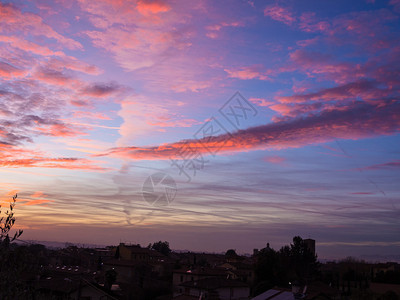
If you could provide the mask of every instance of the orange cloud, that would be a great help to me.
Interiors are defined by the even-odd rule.
[[[46,156],[45,154],[40,152],[24,149],[9,145],[1,144],[0,142],[0,167],[14,168],[29,167],[51,168],[70,169],[75,169],[91,171],[107,171],[110,169],[96,165],[94,161],[86,159],[80,158],[73,158],[64,157],[54,158]]]
[[[282,164],[287,160],[283,157],[279,156],[266,156],[268,157],[264,157],[263,160],[270,163],[277,164]]]
[[[164,1],[158,0],[139,0],[137,4],[137,8],[138,10],[142,15],[147,16],[151,14],[157,14],[168,11],[172,8]]]
[[[245,67],[238,69],[234,70],[224,69],[224,71],[228,73],[228,76],[232,78],[236,78],[244,80],[257,79],[264,80],[268,80],[272,79],[268,76],[273,72],[271,70],[263,71],[263,67],[260,65],[252,65],[254,66]]]
[[[334,109],[304,118],[295,118],[250,128],[234,132],[230,135],[226,134],[183,141],[151,147],[125,147],[113,148],[107,153],[101,155],[108,155],[139,160],[158,160],[176,158],[183,147],[188,147],[195,153],[236,152],[271,148],[280,149],[292,147],[298,147],[311,144],[328,142],[337,139],[356,139],[393,134],[400,130],[400,103],[393,101],[382,101],[378,104],[356,103],[344,109]]]
[[[0,208],[1,208],[3,204],[7,204],[7,205],[13,201],[13,196],[15,196],[18,192],[18,190],[17,189],[13,189],[5,193],[0,195]]]
[[[54,200],[38,199],[34,200],[21,200],[24,201],[28,201],[21,204],[22,205],[29,205],[27,206],[34,205],[39,205],[47,203],[54,202]]]
[[[44,196],[44,193],[41,191],[37,191],[30,196],[30,197],[35,198],[39,198]]]

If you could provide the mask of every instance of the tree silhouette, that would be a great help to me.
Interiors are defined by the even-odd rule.
[[[10,246],[11,242],[20,237],[23,231],[21,230],[16,231],[14,235],[10,236],[9,234],[15,222],[14,211],[17,195],[15,195],[9,206],[9,210],[5,210],[4,217],[0,208],[0,215],[2,215],[0,219],[0,299],[19,299],[23,298],[28,299],[27,294],[29,293],[28,289],[21,280],[21,275],[25,266],[23,259],[25,254],[16,250]]]
[[[14,212],[13,212],[15,205],[17,197],[17,193],[13,197],[13,201],[10,203],[9,208],[10,209],[5,212],[5,216],[0,217],[0,231],[1,229],[0,237],[0,241],[2,248],[3,246],[8,247],[10,242],[14,241],[14,240],[22,235],[23,231],[19,230],[15,232],[14,236],[10,239],[9,233],[15,222]],[[0,206],[0,216],[1,214],[1,204]]]
[[[154,243],[151,245],[150,243],[148,247],[151,249],[158,251],[158,252],[167,256],[170,254],[171,250],[168,242],[167,241],[161,242],[163,241],[159,241]]]
[[[299,236],[294,236],[292,244],[283,246],[278,252],[271,248],[268,243],[266,248],[261,249],[255,257],[256,259],[255,267],[256,281],[256,290],[260,293],[269,288],[275,286],[288,287],[290,282],[297,281],[306,283],[315,278],[319,273],[320,265],[317,260],[317,256],[310,251],[303,239]]]

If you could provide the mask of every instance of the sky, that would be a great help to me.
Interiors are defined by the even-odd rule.
[[[319,258],[367,255],[391,256],[400,253],[400,135],[400,0],[319,1],[315,0],[264,1],[106,0],[91,1],[87,0],[0,1],[0,200],[4,209],[14,194],[18,194],[15,210],[15,229],[24,229],[21,239],[98,244],[139,243],[143,245],[160,240],[168,240],[172,248],[216,252],[232,248],[242,253],[265,247],[267,242],[276,249],[291,242],[294,235],[315,239]]]

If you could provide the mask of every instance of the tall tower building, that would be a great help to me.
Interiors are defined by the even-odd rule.
[[[313,239],[305,239],[303,240],[308,250],[315,255],[315,240]]]

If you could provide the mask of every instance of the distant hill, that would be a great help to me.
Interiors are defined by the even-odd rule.
[[[108,245],[96,244],[89,244],[77,243],[65,242],[49,241],[29,240],[18,240],[17,243],[22,244],[41,244],[45,246],[50,249],[57,249],[64,248],[70,246],[74,246],[88,248],[102,248],[107,246]]]

